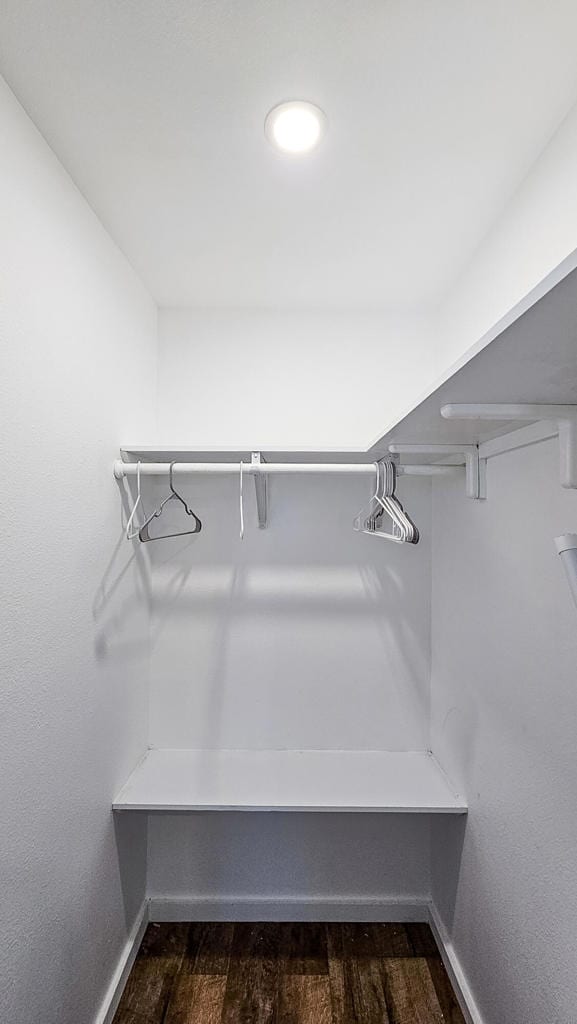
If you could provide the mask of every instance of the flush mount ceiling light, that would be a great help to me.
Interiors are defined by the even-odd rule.
[[[268,114],[265,120],[265,134],[272,146],[284,153],[298,155],[310,152],[318,145],[326,128],[326,116],[320,108],[308,101],[288,101],[275,106]]]

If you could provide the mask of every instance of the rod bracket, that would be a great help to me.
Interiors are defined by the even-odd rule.
[[[446,444],[392,443],[388,445],[389,452],[400,455],[407,454],[433,455],[439,458],[446,456],[460,456],[465,465],[465,484],[466,496],[473,499],[480,499],[485,497],[485,472],[484,461],[479,456],[479,448],[477,444]]]
[[[267,478],[266,474],[259,472],[259,467],[264,463],[260,451],[253,451],[251,454],[251,470],[254,477],[258,527],[261,529],[266,529],[268,522],[268,499]]]
[[[449,404],[441,407],[441,414],[445,419],[541,422],[552,422],[556,425],[559,441],[560,471],[561,485],[566,488],[577,488],[577,405],[520,404]]]

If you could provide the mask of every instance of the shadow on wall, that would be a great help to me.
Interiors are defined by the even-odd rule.
[[[300,699],[303,716],[320,714],[323,701],[328,718],[337,713],[326,702],[350,703],[358,731],[343,746],[380,749],[422,749],[426,744],[426,722],[429,707],[430,607],[429,487],[422,480],[414,490],[423,538],[419,547],[400,546],[354,533],[351,521],[366,497],[367,481],[335,478],[273,480],[270,489],[270,526],[259,532],[253,508],[246,500],[244,541],[238,537],[238,495],[234,479],[200,479],[183,487],[184,494],[203,520],[203,532],[196,537],[170,539],[147,546],[152,568],[152,688],[151,723],[154,731],[161,700],[181,709],[180,728],[171,736],[159,738],[153,745],[209,747],[263,745],[268,722],[271,746],[294,746],[273,723],[275,714],[298,714],[286,706]],[[261,736],[235,738],[223,721],[243,695],[263,712]],[[381,739],[376,728],[364,742],[359,714],[374,722],[382,716],[385,728]],[[163,495],[162,481],[156,487],[146,500],[149,510]],[[303,746],[328,745],[323,740],[316,744],[310,730]],[[183,726],[187,716],[193,726],[188,740]],[[168,510],[167,527],[176,526],[172,510]],[[337,747],[344,738],[333,733]],[[271,717],[264,719],[267,706]]]
[[[133,497],[120,483],[118,535],[93,599],[94,646],[100,693],[107,693],[106,719],[102,721],[102,732],[116,756],[110,761],[108,774],[99,790],[99,796],[109,808],[104,820],[101,847],[95,850],[93,872],[97,873],[101,862],[115,865],[115,888],[110,887],[106,898],[117,901],[122,898],[126,931],[130,932],[145,896],[147,857],[147,815],[117,815],[110,810],[112,799],[139,758],[144,755],[147,743],[147,717],[149,670],[149,626],[151,599],[150,563],[138,539],[129,542],[126,537],[125,524],[130,513]],[[93,717],[100,713],[101,703],[97,699]],[[106,905],[93,912],[106,916]]]
[[[431,862],[432,892],[435,906],[447,931],[451,934],[455,915],[457,894],[459,888],[462,857],[466,831],[469,824],[467,815],[438,815],[433,817],[431,825]]]
[[[148,814],[141,813],[113,813],[114,832],[117,854],[125,920],[127,931],[131,928],[141,908],[143,899],[146,892],[147,860]]]
[[[182,564],[184,552],[180,550],[172,567],[168,559],[155,574],[151,642],[159,674],[163,660],[169,672],[191,683],[201,675],[208,697],[203,712],[208,746],[218,745],[218,710],[226,699],[226,691],[252,675],[256,680],[268,669],[271,687],[280,668],[287,677],[292,664],[294,673],[293,686],[305,678],[313,689],[321,677],[333,674],[338,700],[350,700],[355,686],[358,701],[362,699],[364,680],[373,675],[373,687],[380,678],[388,693],[389,705],[405,708],[408,716],[425,719],[429,710],[429,668],[427,643],[413,617],[403,609],[405,597],[396,572],[364,563],[341,568],[301,565],[265,567],[237,563],[223,570],[217,566]],[[349,682],[348,692],[342,688],[345,673]]]
[[[120,533],[98,587],[92,604],[92,613],[96,628],[94,642],[95,652],[98,662],[110,659],[131,661],[135,655],[142,655],[141,642],[131,637],[131,621],[142,613],[143,606],[149,616],[151,605],[151,587],[150,564],[144,553],[143,546],[136,537],[131,543],[126,538],[126,522],[133,507],[134,495],[119,480],[120,506],[119,510],[120,524]]]

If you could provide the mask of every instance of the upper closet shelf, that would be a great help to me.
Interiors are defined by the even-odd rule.
[[[367,453],[356,448],[322,449],[314,448],[296,449],[254,446],[241,448],[234,446],[227,448],[221,446],[196,448],[191,444],[176,443],[160,444],[135,443],[122,445],[120,451],[123,461],[162,462],[225,462],[238,463],[240,459],[250,464],[253,453],[259,452],[267,462],[280,463],[292,462],[307,463],[366,463],[368,459]]]
[[[488,455],[499,449],[506,450],[505,436],[509,436],[514,447],[521,446],[524,438],[530,444],[558,434],[558,422],[577,402],[576,324],[577,320],[577,271],[573,271],[513,322],[505,325],[496,338],[446,375],[444,381],[386,431],[367,454],[373,458],[386,455],[390,445],[405,447],[402,461],[413,461],[405,448],[409,444],[419,449],[412,453],[416,461],[435,460],[435,451],[424,454],[423,445],[488,446]],[[532,423],[537,426],[519,428],[521,423]]]
[[[433,813],[464,814],[467,810],[467,804],[453,789],[432,755],[426,752],[229,750],[152,749],[132,774],[112,805],[116,811],[271,811]]]

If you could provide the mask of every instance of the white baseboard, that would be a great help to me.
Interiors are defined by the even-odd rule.
[[[448,975],[460,1005],[467,1024],[484,1024],[482,1017],[478,1009],[459,959],[445,929],[434,903],[429,903],[429,922],[442,957]]]
[[[180,921],[347,921],[375,921],[424,922],[429,920],[429,904],[427,899],[392,900],[373,898],[279,898],[257,897],[252,898],[224,897],[177,898],[166,896],[152,896],[149,900],[149,920],[153,922]]]
[[[94,1024],[111,1024],[137,953],[149,919],[148,912],[148,904],[145,900],[140,910],[124,946],[117,965],[99,1010],[95,1018]]]

